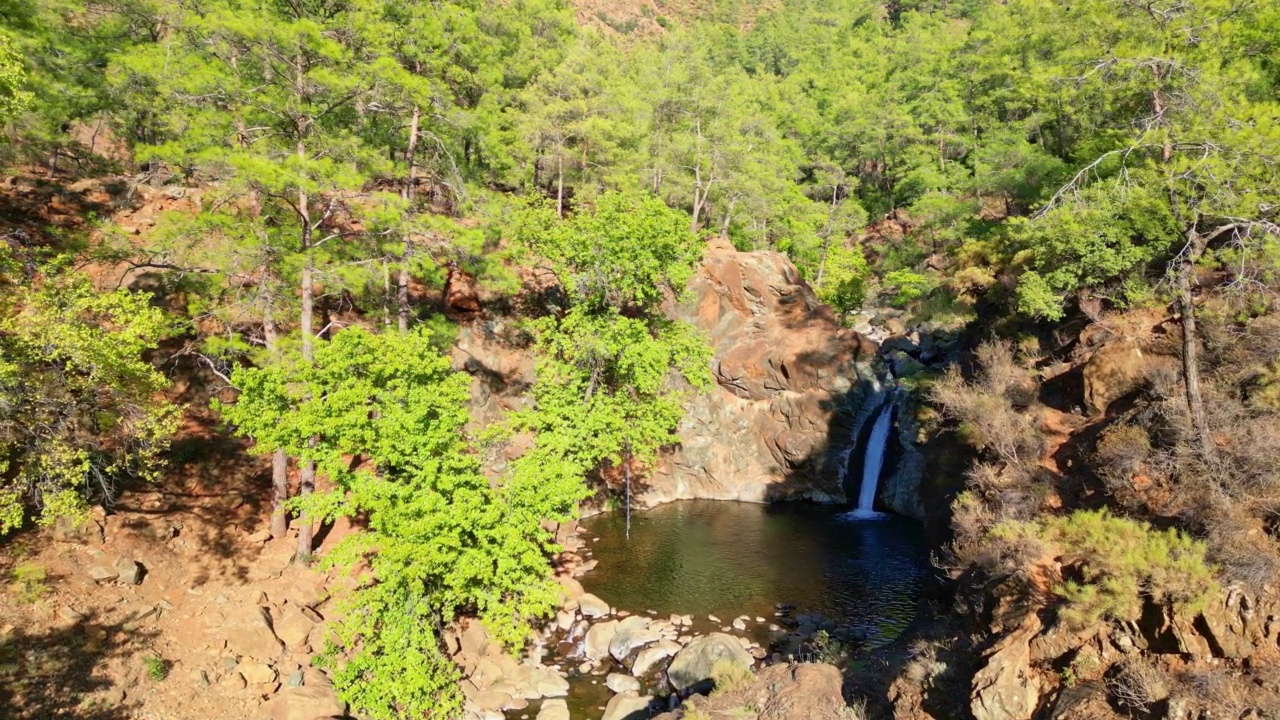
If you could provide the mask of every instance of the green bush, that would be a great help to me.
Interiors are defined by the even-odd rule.
[[[743,689],[751,683],[754,677],[750,668],[734,661],[725,659],[716,661],[712,667],[711,674],[715,686],[714,694],[728,693]]]
[[[23,602],[35,602],[48,591],[47,580],[47,573],[44,567],[33,563],[23,563],[16,566],[12,572],[19,596]]]
[[[1066,516],[1033,522],[1005,522],[995,527],[992,533],[995,538],[1006,541],[1034,538],[1056,548],[1067,575],[1076,575],[1052,588],[1063,602],[1061,617],[1073,626],[1084,627],[1095,624],[1105,618],[1133,622],[1141,616],[1144,596],[1192,613],[1202,609],[1209,596],[1218,590],[1214,569],[1207,559],[1205,544],[1175,529],[1158,530],[1143,522],[1116,516],[1105,509],[1099,511],[1078,511]]]
[[[158,682],[163,680],[167,677],[169,670],[168,663],[162,658],[156,655],[152,655],[145,658],[144,662],[146,675],[151,679]]]

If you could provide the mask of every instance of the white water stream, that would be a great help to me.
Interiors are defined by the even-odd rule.
[[[847,515],[854,518],[873,518],[882,515],[873,510],[880,477],[882,471],[891,428],[893,407],[892,403],[886,403],[878,413],[866,444],[862,477],[857,508]]]

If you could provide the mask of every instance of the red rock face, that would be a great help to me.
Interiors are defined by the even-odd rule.
[[[639,500],[650,505],[677,499],[706,498],[762,502],[805,497],[821,501],[844,499],[834,466],[873,377],[869,364],[876,346],[860,335],[839,325],[829,308],[821,304],[792,263],[782,254],[764,251],[741,253],[724,243],[712,243],[702,265],[671,314],[703,331],[714,351],[712,369],[717,386],[692,400],[679,430],[680,446],[666,457]]]

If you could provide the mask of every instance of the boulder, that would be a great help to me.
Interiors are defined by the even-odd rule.
[[[649,620],[641,616],[633,616],[625,619],[620,622],[614,635],[609,644],[609,654],[620,661],[628,657],[635,650],[644,646],[658,641],[662,637],[660,629],[651,624]]]
[[[656,644],[642,649],[636,656],[631,668],[632,674],[638,677],[642,677],[663,660],[676,654],[682,647],[674,641],[664,640]]]
[[[273,630],[269,616],[263,607],[251,607],[237,613],[228,618],[223,628],[222,632],[228,648],[235,654],[265,662],[275,659],[283,649],[283,645]]]
[[[546,698],[566,697],[569,691],[569,682],[551,668],[539,668],[532,673],[531,682],[536,690],[537,697]]]
[[[448,268],[444,290],[444,307],[445,315],[452,321],[464,322],[475,318],[482,314],[482,308],[475,278],[458,267],[456,263],[450,262]]]
[[[340,701],[332,687],[324,685],[305,685],[301,687],[284,689],[261,706],[257,716],[263,720],[325,720],[346,717],[346,705]]]
[[[788,258],[774,251],[738,252],[726,243],[713,242],[681,302],[671,309],[672,316],[690,323],[710,339],[713,351],[712,370],[717,386],[690,399],[678,431],[677,453],[666,457],[638,500],[647,506],[675,499],[704,498],[767,502],[792,498],[831,502],[845,499],[836,468],[848,447],[828,440],[833,437],[852,437],[851,428],[831,426],[856,414],[875,384],[871,362],[876,349],[868,339],[842,326],[828,307],[822,304]]]
[[[116,563],[115,567],[118,581],[130,585],[137,585],[142,581],[143,567],[135,560],[128,558],[122,558]]]
[[[710,688],[713,668],[720,662],[731,662],[750,668],[754,661],[737,638],[723,633],[713,633],[707,636],[695,639],[677,653],[667,670],[668,679],[674,688],[683,693]]]
[[[647,720],[650,714],[649,710],[651,702],[651,698],[647,696],[639,696],[634,693],[629,692],[613,696],[606,706],[602,720]]]
[[[1111,403],[1135,391],[1145,384],[1153,372],[1161,369],[1176,372],[1177,364],[1173,357],[1143,349],[1143,345],[1134,337],[1120,337],[1107,342],[1094,352],[1082,369],[1084,385],[1084,402],[1090,413],[1101,414],[1106,412]],[[1082,342],[1090,339],[1087,330]]]
[[[610,673],[606,678],[606,685],[608,689],[615,693],[629,693],[637,694],[640,690],[641,685],[638,679],[629,675],[618,673]]]
[[[277,678],[277,673],[275,669],[268,665],[256,662],[241,663],[237,668],[248,684],[260,684],[273,683]]]
[[[610,606],[594,594],[586,593],[579,598],[579,605],[580,611],[584,617],[591,618],[596,618],[608,615],[610,611]]]
[[[619,621],[613,620],[593,625],[587,632],[583,646],[584,655],[589,660],[597,662],[609,656],[609,648],[619,626]]]
[[[315,623],[295,606],[288,606],[282,611],[280,619],[274,625],[275,634],[291,649],[303,648],[307,645]]]
[[[562,699],[551,699],[543,702],[535,720],[570,720],[570,716],[566,701]]]

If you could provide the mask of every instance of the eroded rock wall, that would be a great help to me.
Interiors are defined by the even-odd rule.
[[[863,336],[839,325],[829,308],[821,304],[792,263],[782,254],[763,251],[743,253],[720,241],[709,246],[704,262],[671,314],[704,332],[714,352],[712,370],[717,385],[710,391],[693,399],[678,430],[679,447],[665,458],[640,501],[650,505],[677,499],[704,498],[765,502],[802,498],[822,502],[844,502],[841,468],[858,425],[882,391],[872,364],[877,347]]]

